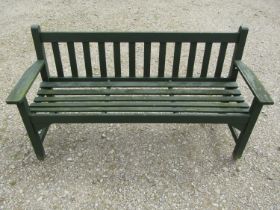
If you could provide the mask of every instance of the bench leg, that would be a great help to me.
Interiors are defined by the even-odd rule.
[[[26,99],[26,97],[22,102],[17,105],[21,116],[26,129],[32,145],[35,153],[37,157],[39,160],[43,160],[45,156],[45,152],[43,146],[40,136],[38,132],[33,125],[28,114],[29,112],[28,103]]]
[[[251,134],[256,122],[262,108],[262,104],[256,99],[254,99],[251,106],[250,111],[250,117],[247,123],[244,128],[241,132],[236,142],[236,145],[233,152],[233,159],[237,160],[237,159],[241,158],[243,152],[245,148],[249,138]]]

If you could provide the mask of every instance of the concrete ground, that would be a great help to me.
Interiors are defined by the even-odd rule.
[[[280,112],[279,96],[280,66],[280,0],[238,0],[234,1],[218,0],[197,1],[185,0],[163,1],[156,0],[150,1],[84,1],[80,0],[70,1],[0,0],[0,105],[0,209],[220,209],[280,209],[280,144],[279,140],[280,132],[279,126]],[[236,31],[241,24],[248,26],[250,30],[243,60],[252,68],[275,100],[275,106],[265,107],[256,125],[242,159],[236,162],[232,161],[231,154],[235,143],[225,125],[155,124],[90,124],[52,125],[45,140],[47,158],[41,163],[35,157],[16,107],[5,105],[5,99],[26,68],[36,60],[29,26],[39,23],[44,30],[90,31]],[[30,97],[34,95],[36,88],[32,88]]]

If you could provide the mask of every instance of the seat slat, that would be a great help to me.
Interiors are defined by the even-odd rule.
[[[53,82],[73,82],[71,81],[79,82],[90,81],[94,82],[101,81],[124,81],[122,82],[131,81],[143,82],[160,81],[179,81],[190,82],[194,81],[207,82],[225,82],[234,81],[229,78],[220,78],[208,77],[204,78],[196,77],[190,78],[192,77],[179,77],[175,78],[169,77],[151,77],[147,78],[141,77],[130,77],[126,76],[118,77],[103,77],[95,76],[90,78],[88,77],[80,76],[75,78],[67,76],[63,77],[49,77],[48,81]]]
[[[171,95],[169,94],[176,95],[239,95],[241,94],[239,90],[237,89],[203,89],[81,89],[65,90],[57,89],[53,90],[47,89],[42,89],[38,91],[38,95]]]
[[[218,87],[233,88],[237,88],[238,86],[236,82],[172,82],[167,81],[145,82],[113,82],[107,81],[109,82],[42,82],[40,86],[43,88],[67,88],[88,87]]]
[[[171,96],[173,97],[167,96],[109,96],[111,97],[103,96],[71,96],[49,97],[45,97],[39,96],[34,99],[35,102],[61,102],[70,101],[74,102],[79,101],[134,101],[132,102],[139,101],[204,101],[231,102],[244,102],[244,98],[241,96]]]
[[[175,101],[171,102],[153,101],[138,102],[132,101],[116,101],[113,102],[109,101],[104,101],[102,102],[68,102],[46,103],[33,103],[29,106],[34,107],[226,107],[230,108],[231,107],[248,108],[248,104],[246,103],[233,103],[211,102],[179,102]]]
[[[205,107],[154,107],[30,107],[30,111],[33,112],[197,112],[218,113],[248,113],[249,109],[247,108],[227,108]]]

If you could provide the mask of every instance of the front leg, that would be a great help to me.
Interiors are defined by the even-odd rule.
[[[44,160],[45,154],[44,148],[39,134],[35,127],[33,125],[30,119],[29,114],[29,109],[27,101],[25,97],[22,102],[18,103],[17,106],[19,110],[21,116],[26,129],[31,142],[33,148],[36,155],[39,160]]]
[[[240,159],[245,148],[251,134],[256,122],[261,110],[263,105],[255,98],[254,97],[250,110],[250,117],[247,124],[246,124],[244,128],[241,132],[236,143],[236,145],[233,152],[233,157],[235,160]]]

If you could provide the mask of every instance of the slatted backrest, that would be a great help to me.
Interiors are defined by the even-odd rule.
[[[174,43],[174,50],[172,66],[172,72],[171,77],[175,79],[179,77],[182,48],[182,43],[189,43],[189,48],[185,78],[194,78],[194,66],[196,58],[198,44],[204,43],[203,56],[200,73],[198,77],[203,78],[209,77],[208,73],[209,69],[209,62],[213,44],[219,44],[219,50],[214,71],[213,78],[221,78],[225,58],[228,46],[228,44],[234,44],[234,51],[232,61],[236,59],[241,59],[243,52],[248,28],[240,27],[238,32],[234,33],[162,33],[131,32],[129,33],[121,32],[99,32],[95,33],[87,32],[41,32],[39,26],[32,26],[32,34],[38,59],[46,59],[44,47],[44,43],[51,43],[56,69],[57,77],[64,78],[65,76],[60,52],[59,43],[67,43],[67,47],[70,64],[72,78],[76,78],[80,77],[79,70],[77,66],[76,56],[75,43],[82,43],[84,63],[87,78],[93,78],[93,68],[91,56],[91,48],[90,43],[97,43],[99,62],[100,78],[108,78],[108,74],[106,48],[106,43],[112,43],[114,70],[114,77],[118,78],[123,77],[122,60],[122,56],[120,46],[121,43],[128,43],[128,78],[136,78],[136,62],[143,62],[143,72],[141,77],[146,78],[151,78],[151,57],[152,43],[159,43],[158,48],[157,77],[163,78],[167,76],[165,69],[167,58],[167,43]],[[136,43],[143,43],[143,61],[136,61]],[[42,78],[46,81],[49,76],[47,64],[42,74]],[[232,65],[228,77],[236,78],[236,73]]]

